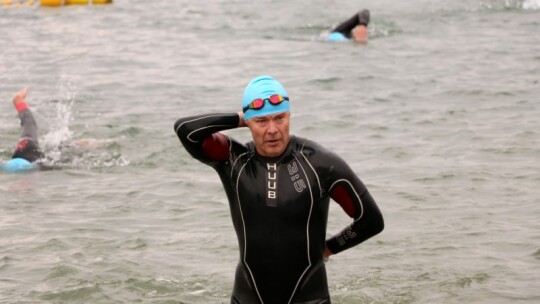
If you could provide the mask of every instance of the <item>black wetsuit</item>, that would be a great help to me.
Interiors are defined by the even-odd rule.
[[[273,158],[263,157],[256,152],[253,142],[242,144],[217,131],[236,128],[239,123],[238,114],[210,114],[179,119],[175,124],[175,130],[186,150],[196,159],[211,166],[218,172],[228,198],[234,227],[239,241],[240,257],[236,272],[234,288],[231,303],[253,304],[258,303],[271,304],[302,303],[307,304],[330,303],[324,259],[325,243],[334,254],[360,243],[381,231],[384,226],[381,213],[366,188],[346,163],[338,156],[310,140],[292,136],[286,149],[281,156]],[[330,197],[338,202],[355,221],[339,233],[326,241],[326,227]]]
[[[364,9],[351,17],[337,26],[329,32],[338,32],[342,34],[349,39],[352,37],[352,30],[358,25],[363,25],[368,26],[370,19],[370,13],[368,9]]]
[[[43,154],[39,147],[37,131],[37,125],[30,109],[26,108],[19,111],[19,119],[20,117],[22,131],[20,140],[18,141],[17,146],[13,155],[12,158],[22,158],[27,160],[30,162],[34,162],[43,157]]]

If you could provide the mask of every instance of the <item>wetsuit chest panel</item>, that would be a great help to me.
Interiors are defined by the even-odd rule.
[[[287,303],[306,270],[311,266],[310,253],[310,221],[312,217],[314,199],[309,184],[308,177],[297,159],[293,158],[288,162],[280,163],[252,161],[245,166],[238,179],[238,206],[241,212],[244,231],[244,262],[252,274],[262,296],[274,298],[281,296],[282,303]]]

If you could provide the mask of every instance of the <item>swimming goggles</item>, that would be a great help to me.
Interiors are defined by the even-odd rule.
[[[264,106],[266,101],[275,106],[279,105],[280,104],[284,101],[288,101],[289,99],[288,97],[282,96],[278,94],[274,94],[269,97],[264,99],[258,98],[259,99],[254,99],[251,103],[244,107],[243,108],[243,112],[245,113],[248,109],[258,110],[262,109]]]

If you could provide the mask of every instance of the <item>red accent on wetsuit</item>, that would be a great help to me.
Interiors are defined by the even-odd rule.
[[[17,151],[21,151],[25,149],[26,148],[28,143],[28,139],[26,138],[22,138],[24,139],[20,139],[17,145],[16,149]]]
[[[332,199],[336,201],[351,218],[354,218],[355,214],[355,207],[351,197],[343,186],[337,186],[331,191],[331,195]]]
[[[228,141],[225,135],[219,133],[215,133],[205,139],[202,146],[204,153],[209,157],[214,160],[220,161],[224,161],[228,159],[229,155],[229,148]]]
[[[16,105],[15,105],[17,112],[20,112],[25,109],[27,109],[30,107],[24,102],[26,101],[20,101],[19,103],[18,101]]]

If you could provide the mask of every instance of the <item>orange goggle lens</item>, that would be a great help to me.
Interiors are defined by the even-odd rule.
[[[278,105],[282,103],[282,102],[286,100],[288,101],[290,99],[287,97],[285,97],[278,94],[274,94],[267,98],[263,99],[259,98],[254,100],[247,106],[243,108],[243,110],[244,114],[247,110],[251,109],[258,110],[264,107],[266,101],[270,102],[273,105]]]

